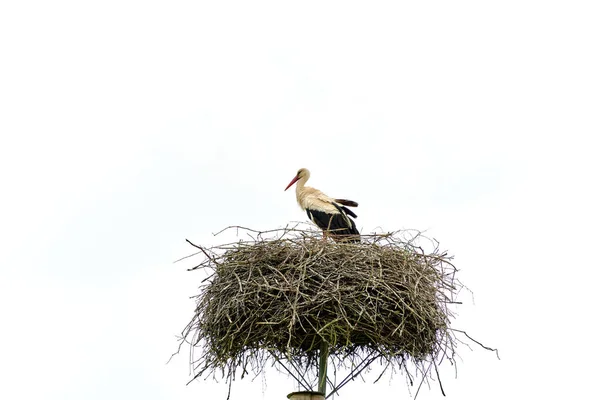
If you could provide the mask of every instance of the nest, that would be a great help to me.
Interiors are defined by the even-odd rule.
[[[320,232],[286,228],[265,233],[248,230],[250,239],[210,248],[197,247],[205,258],[195,269],[208,269],[210,274],[201,287],[194,316],[183,332],[183,339],[189,343],[199,356],[194,358],[195,378],[207,373],[221,371],[231,379],[239,368],[243,375],[250,370],[259,373],[268,363],[278,362],[308,390],[312,384],[298,377],[316,365],[318,350],[325,344],[333,360],[354,370],[379,360],[385,365],[405,366],[408,359],[416,363],[454,357],[454,337],[449,325],[453,315],[449,308],[462,285],[455,278],[456,270],[447,254],[438,250],[437,242],[430,241],[432,249],[427,251],[417,245],[420,234],[408,235],[406,231],[362,236],[362,243],[337,243],[322,240]]]

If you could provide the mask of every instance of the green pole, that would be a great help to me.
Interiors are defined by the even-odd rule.
[[[318,391],[322,393],[324,397],[326,395],[327,373],[328,346],[326,342],[323,339],[321,346],[319,354],[320,358],[319,363],[318,388]]]

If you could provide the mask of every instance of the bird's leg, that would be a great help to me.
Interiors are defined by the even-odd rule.
[[[324,230],[323,233],[323,239],[322,237],[323,242],[326,242],[327,240],[327,230]]]

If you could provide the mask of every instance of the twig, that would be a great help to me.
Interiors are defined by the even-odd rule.
[[[474,342],[486,350],[495,352],[498,359],[499,361],[500,359],[498,349],[491,348],[484,345],[478,341],[474,339],[470,336],[465,331],[452,328],[449,330],[451,330],[455,332],[459,332],[463,334],[472,341]]]
[[[199,249],[204,253],[207,258],[211,260],[216,264],[218,264],[214,258],[213,258],[209,255],[208,254],[205,250],[205,249],[200,246],[196,245],[189,240],[187,239],[185,239],[189,244]]]

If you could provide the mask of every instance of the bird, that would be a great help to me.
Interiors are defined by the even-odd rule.
[[[349,217],[357,218],[357,215],[347,207],[357,207],[358,203],[351,200],[331,198],[319,190],[305,185],[310,177],[310,171],[305,168],[300,168],[296,175],[284,190],[285,192],[296,182],[296,196],[299,206],[306,211],[308,218],[320,228],[324,233],[324,241],[329,234],[335,241],[360,242],[360,234],[356,227],[355,222]]]

